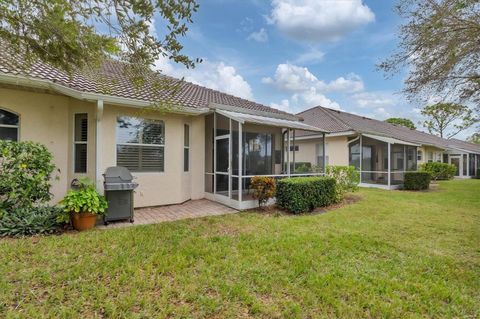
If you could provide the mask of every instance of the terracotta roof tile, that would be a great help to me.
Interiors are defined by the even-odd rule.
[[[12,56],[5,54],[0,54],[0,73],[15,75],[25,75],[31,78],[50,81],[75,90],[83,92],[105,94],[112,96],[132,99],[149,102],[155,102],[166,100],[181,106],[197,109],[208,107],[210,103],[222,104],[257,111],[292,116],[294,115],[258,103],[178,79],[152,72],[146,79],[146,83],[140,87],[134,86],[124,72],[125,64],[113,61],[106,61],[96,73],[82,73],[78,72],[70,76],[66,73],[44,63],[38,62],[33,64],[26,72],[18,67],[18,63],[14,63]],[[176,88],[172,94],[172,87]],[[152,83],[161,84],[156,86]]]

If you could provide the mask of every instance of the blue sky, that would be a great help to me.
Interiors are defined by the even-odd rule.
[[[192,71],[163,59],[158,61],[157,67],[165,73],[184,78],[189,81],[252,100],[293,113],[318,105],[342,110],[382,120],[389,117],[408,117],[416,123],[420,120],[418,105],[407,102],[401,93],[403,74],[386,79],[382,71],[376,70],[376,64],[391,55],[397,43],[396,32],[402,21],[393,10],[395,1],[344,0],[199,0],[200,8],[193,18],[194,22],[183,41],[185,53],[193,57],[200,57],[205,61]],[[157,32],[161,32],[162,22],[158,19],[154,24]]]

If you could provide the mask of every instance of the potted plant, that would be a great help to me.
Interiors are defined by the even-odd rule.
[[[107,202],[104,196],[100,195],[95,188],[92,182],[87,179],[82,179],[76,184],[74,189],[70,190],[60,203],[64,213],[59,217],[62,221],[67,222],[71,220],[74,228],[80,231],[93,228],[96,224],[97,216],[106,214]]]

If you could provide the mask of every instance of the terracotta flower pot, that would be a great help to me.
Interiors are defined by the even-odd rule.
[[[81,231],[90,229],[94,227],[96,223],[97,218],[97,214],[85,213],[73,213],[72,216],[72,220],[74,229]]]

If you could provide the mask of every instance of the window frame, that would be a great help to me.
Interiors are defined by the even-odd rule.
[[[72,135],[73,143],[73,155],[72,157],[73,165],[72,169],[74,174],[87,174],[88,170],[88,144],[89,138],[88,140],[89,128],[89,116],[88,112],[75,112],[73,115],[73,137]],[[87,117],[87,136],[86,141],[76,141],[75,137],[76,129],[76,116],[79,115],[86,115]],[[86,145],[86,154],[87,152],[86,159],[86,163],[85,172],[80,172],[76,171],[76,146],[80,144],[85,145]]]
[[[183,170],[185,173],[190,172],[190,143],[191,140],[190,125],[186,123],[184,125],[184,136],[183,155],[183,161],[184,165],[183,166]],[[185,158],[185,154],[188,154],[187,158]],[[187,151],[187,153],[184,152]]]
[[[119,166],[118,165],[118,145],[127,146],[132,146],[143,147],[141,146],[150,147],[158,147],[159,149],[163,148],[163,166],[161,170],[129,170],[133,173],[138,174],[161,174],[165,173],[166,159],[166,125],[164,120],[160,119],[155,119],[145,118],[128,115],[117,115],[115,119],[115,165]],[[119,143],[117,139],[118,137],[118,118],[124,118],[140,120],[146,122],[157,122],[163,126],[163,144],[134,143]],[[143,139],[143,133],[142,136]]]
[[[16,125],[4,124],[0,124],[0,128],[15,128],[17,132],[16,142],[20,141],[20,128],[21,118],[19,113],[18,115],[18,113],[8,109],[0,107],[0,111],[4,111],[10,113],[14,115],[18,118],[18,124]]]

